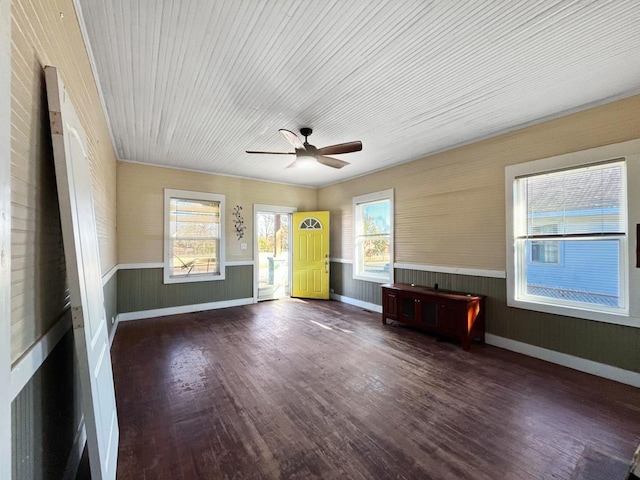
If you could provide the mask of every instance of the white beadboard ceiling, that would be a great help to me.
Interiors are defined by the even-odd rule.
[[[640,2],[636,0],[580,0],[576,1],[526,0],[427,1],[423,0],[114,0],[108,1],[76,0],[119,159],[308,186],[331,184],[555,116],[640,92]],[[340,170],[315,164],[311,170],[285,168],[296,157],[246,154],[244,150],[294,151],[277,130],[281,128],[297,131],[306,125],[315,131],[308,141],[318,147],[356,140],[364,142],[362,152],[335,156],[352,164]]]

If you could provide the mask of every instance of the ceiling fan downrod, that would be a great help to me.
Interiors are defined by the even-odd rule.
[[[308,144],[308,142],[307,137],[311,135],[313,131],[311,128],[306,127],[302,127],[300,130],[301,135],[305,137],[305,139],[304,143],[307,144]]]

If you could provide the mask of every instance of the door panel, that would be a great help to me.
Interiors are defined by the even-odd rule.
[[[93,209],[91,180],[86,153],[86,135],[54,66],[46,67],[45,71],[59,203],[74,332],[74,339],[82,397],[82,405],[87,435],[87,444],[92,479],[115,479],[116,474],[119,432],[117,419],[113,378],[105,314],[95,214]]]
[[[302,235],[299,235],[298,238],[298,253],[297,251],[299,261],[304,262],[308,261],[308,249],[307,244],[308,240],[306,236]]]
[[[329,212],[324,210],[319,212],[299,212],[293,214],[292,227],[294,239],[293,266],[293,284],[292,297],[325,299],[329,299]]]
[[[322,289],[322,270],[314,270],[313,273],[313,280],[314,292],[318,294],[321,293]]]

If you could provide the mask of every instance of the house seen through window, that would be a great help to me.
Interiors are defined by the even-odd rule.
[[[516,299],[593,309],[623,310],[626,306],[623,260],[626,252],[626,198],[624,194],[624,163],[619,161],[580,167],[547,173],[522,176],[514,180],[514,242],[516,273]]]

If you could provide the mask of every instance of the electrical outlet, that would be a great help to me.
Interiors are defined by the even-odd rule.
[[[111,321],[112,324],[116,323],[115,322],[115,318],[116,317],[112,316]]]
[[[246,250],[247,248],[247,243],[244,243],[244,242],[240,244],[241,251],[242,250]]]

